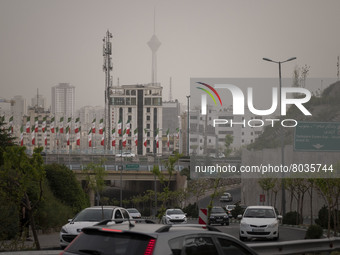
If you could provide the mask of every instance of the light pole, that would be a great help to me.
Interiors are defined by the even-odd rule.
[[[295,56],[284,61],[274,61],[270,59],[266,58],[263,58],[263,60],[271,62],[276,63],[279,65],[279,99],[280,97],[279,103],[280,101],[279,109],[280,119],[282,118],[281,116],[282,98],[282,94],[281,90],[282,86],[281,69],[281,64],[287,62],[297,59],[296,58]],[[285,215],[286,209],[286,205],[285,186],[284,180],[283,177],[281,182],[282,192],[281,202],[282,210],[282,215]],[[284,165],[284,137],[283,128],[281,125],[280,129],[281,143],[281,156],[282,168]]]
[[[190,95],[185,97],[187,97],[187,156],[189,156],[190,155],[189,150],[189,128],[190,124],[189,121],[190,123],[189,114],[190,99]]]

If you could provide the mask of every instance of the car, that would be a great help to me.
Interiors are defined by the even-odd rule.
[[[233,198],[231,194],[226,192],[220,197],[219,201],[220,199],[220,202],[229,202],[233,201]]]
[[[129,212],[130,216],[134,219],[141,219],[141,213],[135,208],[127,208],[126,210]]]
[[[248,239],[257,238],[261,238],[277,240],[279,239],[279,222],[282,218],[282,216],[276,214],[274,207],[270,206],[248,206],[245,211],[243,215],[239,215],[238,218],[241,219],[240,224],[240,229],[239,236],[240,240],[244,241]]]
[[[129,158],[135,157],[135,154],[130,152],[122,152],[124,153],[120,153],[116,154],[116,157],[120,157]]]
[[[65,248],[82,230],[85,227],[97,224],[103,220],[108,219],[129,219],[133,220],[126,209],[120,207],[114,206],[95,206],[86,208],[77,214],[73,219],[69,219],[68,223],[64,225],[61,229],[60,234],[60,241],[59,241],[61,248]],[[123,221],[118,221],[115,223],[123,223]]]
[[[229,217],[225,210],[221,207],[216,206],[211,209],[211,211],[210,216],[208,221],[210,226],[210,224],[214,224],[229,225]]]
[[[164,224],[183,224],[187,223],[187,218],[185,213],[180,209],[167,209],[165,213],[162,218],[163,225]]]
[[[225,208],[227,213],[230,219],[232,216],[232,210],[234,210],[236,206],[237,205],[226,205]]]
[[[151,255],[178,254],[212,254],[216,255],[233,254],[237,254],[256,255],[257,253],[251,248],[231,235],[221,232],[217,229],[211,226],[194,224],[172,225],[150,224],[141,223],[137,224],[120,224],[100,225],[84,228],[82,232],[60,255],[97,254],[102,254],[141,255],[146,254]]]

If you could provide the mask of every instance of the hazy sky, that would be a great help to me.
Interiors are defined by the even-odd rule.
[[[37,89],[51,102],[51,87],[63,82],[67,82],[76,87],[76,108],[86,105],[104,105],[104,80],[102,48],[102,40],[108,28],[113,35],[113,77],[115,85],[118,77],[121,85],[151,83],[151,52],[147,44],[153,33],[154,7],[156,11],[156,34],[161,43],[157,56],[158,68],[158,81],[163,85],[163,99],[169,100],[169,81],[172,76],[172,94],[182,102],[186,102],[185,96],[189,94],[190,77],[278,77],[278,65],[261,60],[265,57],[282,61],[292,57],[297,57],[296,61],[287,63],[282,66],[282,76],[291,78],[296,65],[302,66],[306,64],[310,66],[310,77],[337,78],[337,57],[340,53],[340,35],[339,31],[340,19],[340,1],[336,0],[287,0],[283,1],[263,0],[234,1],[224,0],[119,0],[95,1],[89,0],[0,0],[0,96],[9,99],[16,95],[23,95],[29,104]]]

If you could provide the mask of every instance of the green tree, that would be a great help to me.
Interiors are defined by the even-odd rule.
[[[106,174],[105,169],[103,166],[104,164],[104,160],[102,159],[100,163],[89,163],[81,172],[85,175],[85,179],[87,184],[86,190],[88,191],[92,190],[95,192],[96,196],[97,199],[95,199],[96,203],[96,205],[99,205],[101,200],[100,201],[100,197],[104,189],[105,185],[105,181],[104,179]]]
[[[225,156],[228,157],[232,152],[231,144],[233,143],[233,136],[229,135],[226,135],[225,140]]]
[[[3,154],[7,147],[12,146],[14,145],[13,140],[14,142],[14,137],[13,137],[9,134],[8,129],[5,128],[6,123],[4,121],[4,117],[0,116],[0,166],[3,165],[4,161],[3,158]]]
[[[45,165],[46,176],[51,190],[55,196],[57,198],[61,201],[66,205],[71,207],[74,214],[78,212],[84,208],[90,205],[88,197],[82,188],[79,182],[76,178],[74,172],[68,168],[64,165],[55,164]]]
[[[36,230],[34,214],[38,208],[43,196],[43,182],[45,177],[45,173],[43,165],[43,160],[41,154],[42,148],[36,148],[31,158],[25,152],[26,147],[12,146],[11,147],[7,147],[3,154],[4,164],[0,171],[0,187],[1,197],[6,199],[10,202],[15,201],[19,208],[23,207],[28,215],[29,220],[33,234],[35,244],[37,249],[41,249]]]

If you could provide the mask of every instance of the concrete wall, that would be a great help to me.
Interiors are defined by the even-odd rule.
[[[274,192],[265,193],[258,183],[262,175],[260,174],[247,174],[242,174],[241,189],[241,203],[247,205],[271,205],[276,207],[281,213],[282,209],[281,202],[282,194],[281,189],[279,186],[276,198]],[[336,163],[340,161],[340,152],[300,152],[294,151],[292,146],[285,146],[284,155],[284,159],[285,165],[289,165],[293,163],[300,163],[333,164],[333,168]],[[267,149],[259,151],[255,151],[243,150],[242,155],[242,166],[251,166],[265,164],[280,165],[282,161],[281,158],[281,148],[277,148],[275,149]],[[317,189],[313,189],[313,196],[312,200],[313,206],[313,217],[316,218],[321,207],[326,204],[323,197],[320,194]],[[309,193],[306,191],[304,198],[303,205],[304,211],[303,213],[304,217],[310,217],[310,205],[311,201]],[[286,188],[286,212],[295,211],[297,206],[295,198],[293,202],[291,206],[291,198],[292,196]],[[265,194],[265,202],[260,202],[260,195]],[[277,175],[278,182],[281,183],[281,179],[279,175]],[[335,172],[333,169],[333,177],[338,177]],[[306,177],[314,177],[311,174]]]

